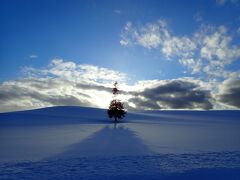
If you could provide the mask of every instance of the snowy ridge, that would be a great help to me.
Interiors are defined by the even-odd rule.
[[[0,179],[160,179],[174,179],[177,177],[181,179],[238,179],[240,176],[240,145],[239,141],[240,133],[240,111],[147,111],[129,112],[124,120],[119,123],[110,122],[107,116],[106,110],[102,109],[78,107],[52,107],[43,109],[6,113],[0,113],[0,140],[1,144],[0,153]]]
[[[0,113],[0,125],[36,125],[44,124],[79,123],[109,123],[106,109],[102,109],[86,107],[72,106],[58,106],[54,107],[51,107],[39,109],[23,111]],[[138,120],[148,120],[166,121],[176,121],[199,120],[203,121],[208,120],[215,120],[219,121],[228,119],[229,120],[235,120],[239,119],[240,115],[240,111],[236,110],[207,111],[192,111],[180,110],[176,111],[168,110],[159,111],[141,111],[129,112],[123,122],[130,122]]]

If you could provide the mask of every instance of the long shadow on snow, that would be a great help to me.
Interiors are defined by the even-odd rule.
[[[146,155],[151,154],[150,150],[142,141],[142,140],[137,137],[135,133],[128,128],[124,126],[124,123],[117,124],[116,123],[105,126],[106,127],[88,137],[88,138],[76,144],[70,146],[64,153],[58,155],[53,159],[64,158],[68,158],[96,156],[105,157],[111,156],[134,155],[139,155],[143,154]]]
[[[177,179],[184,179],[188,180],[195,179],[238,179],[239,177],[240,157],[239,152],[226,152],[216,153],[194,154],[183,154],[151,155],[151,152],[145,144],[138,138],[134,132],[124,126],[126,124],[113,124],[107,126],[91,135],[86,139],[69,147],[65,152],[54,157],[38,162],[28,162],[4,164],[0,165],[0,178],[5,179],[98,179],[117,179],[164,179],[168,180]]]

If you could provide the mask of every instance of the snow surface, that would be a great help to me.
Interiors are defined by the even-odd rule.
[[[128,113],[126,118],[119,123],[114,123],[107,118],[106,110],[102,109],[75,107],[52,107],[42,109],[18,112],[4,113],[0,113],[0,179],[160,179],[240,179],[240,111],[143,111]]]

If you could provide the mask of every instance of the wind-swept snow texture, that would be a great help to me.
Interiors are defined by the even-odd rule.
[[[106,110],[100,109],[76,107],[54,107],[42,109],[18,112],[4,113],[0,113],[0,179],[121,179],[200,179],[229,179],[240,180],[240,111],[145,111],[128,113],[126,118],[121,122],[116,124],[108,119]]]

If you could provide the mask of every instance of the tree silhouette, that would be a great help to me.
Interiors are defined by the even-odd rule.
[[[117,87],[117,81],[116,83],[115,81],[114,86],[112,90],[113,95],[113,99],[110,103],[108,110],[108,115],[110,119],[114,118],[115,122],[116,122],[121,119],[123,119],[123,117],[125,117],[126,112],[124,108],[123,104],[120,100],[116,99],[116,97],[120,92]]]

